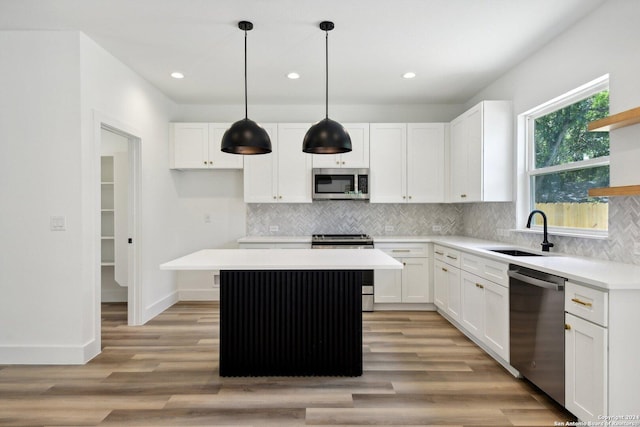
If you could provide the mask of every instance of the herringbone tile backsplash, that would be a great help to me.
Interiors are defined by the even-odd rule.
[[[308,204],[247,204],[247,235],[310,235],[316,233],[367,233],[371,235],[396,235],[400,236],[423,235],[463,235],[540,249],[541,235],[509,231],[515,228],[515,203],[433,204],[373,204],[357,201],[327,201]],[[591,239],[556,236],[551,236],[549,240],[555,244],[553,251],[626,263],[640,264],[640,256],[634,254],[635,243],[640,241],[640,197],[611,197],[609,201],[609,239]],[[270,231],[270,226],[277,226],[279,231]],[[498,236],[498,230],[505,231],[507,235]]]
[[[309,204],[247,204],[247,235],[296,235],[301,236],[324,233],[328,234],[365,233],[372,235],[454,235],[462,233],[462,210],[460,206],[449,204],[372,204],[360,201],[322,201]],[[278,232],[270,232],[270,226],[278,226]],[[393,227],[393,230],[387,231],[387,227]]]

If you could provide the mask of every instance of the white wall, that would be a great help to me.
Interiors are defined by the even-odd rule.
[[[140,138],[141,175],[140,190],[139,234],[136,243],[141,254],[138,267],[140,274],[136,300],[129,299],[129,304],[138,304],[139,318],[132,320],[137,324],[144,323],[174,303],[178,299],[173,274],[158,270],[159,264],[175,257],[175,251],[182,249],[180,242],[173,233],[173,225],[181,220],[173,208],[177,197],[172,188],[172,182],[168,167],[168,118],[172,102],[152,86],[86,36],[79,34],[81,54],[82,91],[83,181],[84,204],[82,212],[87,224],[84,237],[87,247],[93,247],[99,224],[95,206],[96,178],[99,172],[96,168],[96,160],[99,156],[99,147],[95,138],[96,129],[102,121]],[[99,281],[99,269],[95,269],[95,252],[87,251],[86,265],[90,270],[86,280],[95,283]],[[87,310],[85,321],[95,320],[95,334],[99,336],[99,318],[94,317],[94,310]],[[95,294],[93,303],[99,308],[100,296]]]
[[[640,14],[640,2],[633,0],[610,0],[567,31],[473,97],[466,106],[470,106],[483,99],[512,99],[516,116],[517,115],[605,74],[610,73],[610,110],[611,114],[640,106],[640,85],[637,80],[640,73],[640,56],[638,52],[640,37],[640,26],[637,21]],[[640,185],[640,170],[637,166],[640,160],[640,125],[611,132],[611,185]]]
[[[614,114],[640,105],[640,85],[637,80],[640,75],[640,55],[638,55],[640,2],[633,0],[610,0],[476,95],[467,103],[468,107],[483,99],[512,99],[516,116],[607,73],[610,75],[610,113]],[[640,210],[636,197],[616,197],[609,200],[609,240],[599,240],[553,236],[554,250],[567,253],[630,263],[640,263],[640,256],[634,255],[634,245],[640,235],[640,224],[635,220]],[[509,237],[497,237],[495,229],[511,229],[516,227],[516,203],[501,204],[471,204],[464,207],[464,227],[466,234],[482,238],[489,238],[539,248],[541,236],[513,232]],[[611,185],[640,185],[640,125],[636,125],[610,132],[611,152],[610,161]],[[516,142],[522,148],[522,140]]]
[[[82,333],[83,305],[90,301],[86,293],[94,292],[82,278],[83,236],[81,186],[80,80],[78,35],[70,32],[0,32],[0,166],[0,186],[2,197],[0,209],[0,363],[81,363],[85,358],[85,345],[89,337]],[[50,231],[49,216],[65,216],[67,231]]]
[[[244,234],[244,207],[241,194],[242,183],[240,174],[210,173],[199,177],[168,170],[168,124],[172,102],[91,40],[77,32],[53,31],[24,32],[0,31],[0,89],[0,183],[2,194],[0,213],[0,290],[0,363],[84,363],[100,351],[99,182],[99,147],[96,135],[97,117],[141,138],[141,201],[139,246],[140,250],[140,323],[147,321],[177,300],[175,274],[158,270],[158,264],[195,249],[228,245]],[[49,231],[49,216],[66,217],[67,231]],[[212,222],[205,224],[193,210],[203,210],[212,214]]]
[[[377,105],[357,105],[329,104],[329,117],[340,122],[383,122],[448,122],[464,111],[464,106],[460,104]],[[249,119],[259,122],[307,122],[314,123],[324,118],[325,114],[325,105],[256,105],[249,103],[248,110]],[[244,105],[177,105],[173,112],[172,121],[215,122],[233,122],[244,118]]]

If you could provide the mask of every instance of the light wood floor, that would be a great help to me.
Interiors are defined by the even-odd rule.
[[[143,426],[184,425],[216,426],[223,425],[379,425],[552,426],[557,421],[573,420],[572,416],[525,382],[514,378],[439,315],[432,312],[380,312],[364,314],[364,375],[360,377],[318,377],[220,378],[218,374],[218,307],[216,303],[191,303],[181,302],[142,327],[126,326],[126,305],[103,304],[102,338],[103,353],[84,366],[0,366],[0,425],[120,425]]]

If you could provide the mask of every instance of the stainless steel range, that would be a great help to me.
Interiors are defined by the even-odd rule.
[[[374,249],[373,237],[365,234],[314,234],[312,237],[312,249]],[[374,297],[374,270],[363,270],[362,298],[362,311],[373,311]]]

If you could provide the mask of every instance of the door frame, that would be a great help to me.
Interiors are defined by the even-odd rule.
[[[128,325],[141,325],[142,303],[140,258],[140,230],[141,168],[141,161],[142,139],[138,130],[131,126],[94,110],[94,139],[95,143],[94,164],[98,165],[95,184],[96,194],[96,206],[95,210],[99,225],[100,205],[100,175],[99,170],[101,151],[102,137],[101,133],[103,129],[119,135],[127,139],[128,147],[128,165],[129,171],[128,194],[128,213],[129,235],[133,243],[129,245],[128,260],[129,266],[128,270],[127,313]],[[96,250],[95,264],[97,268],[98,280],[96,280],[96,298],[98,302],[96,308],[97,327],[96,336],[101,338],[101,282],[100,278],[101,270],[100,251]],[[95,236],[97,244],[100,249],[100,228],[96,227],[98,231]]]

